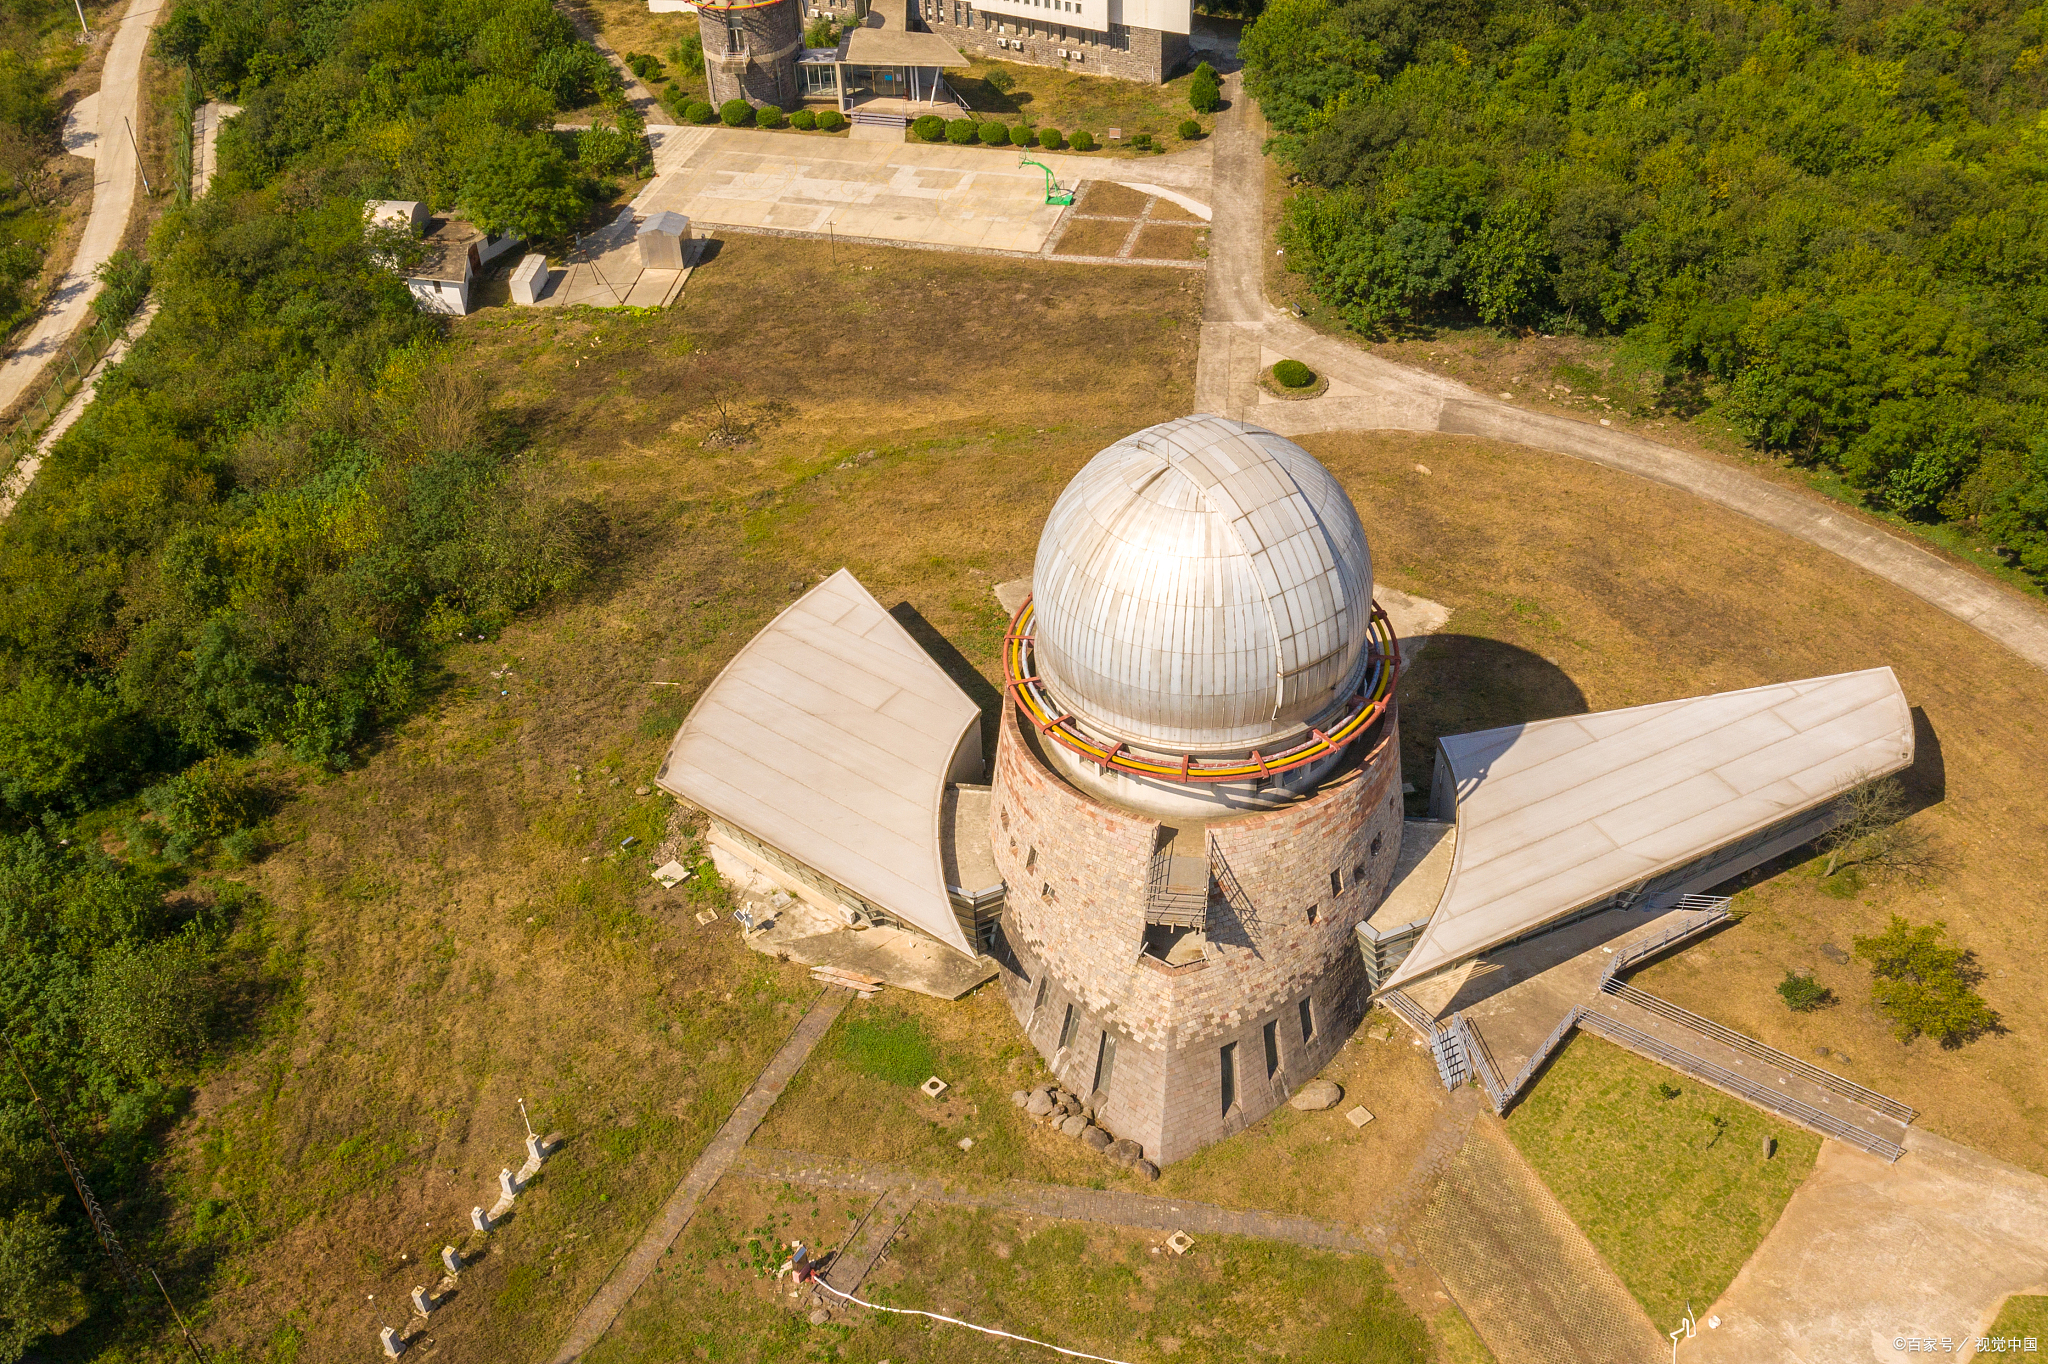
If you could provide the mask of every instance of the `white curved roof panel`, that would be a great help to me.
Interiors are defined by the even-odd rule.
[[[965,954],[974,955],[951,906],[942,870],[939,825],[944,789],[961,740],[980,717],[974,703],[850,573],[842,568],[789,606],[742,648],[691,708],[656,779],[660,787],[707,810]]]
[[[1445,737],[1438,748],[1456,783],[1456,853],[1449,880],[1423,934],[1384,988],[1393,988],[1469,958],[1829,801],[1866,781],[1901,770],[1914,759],[1911,710],[1890,667]]]

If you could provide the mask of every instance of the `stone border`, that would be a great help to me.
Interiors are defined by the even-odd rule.
[[[1330,380],[1326,373],[1317,372],[1313,383],[1305,388],[1291,389],[1280,384],[1272,377],[1272,366],[1261,368],[1258,377],[1258,383],[1265,392],[1283,400],[1292,401],[1310,400],[1322,396],[1328,389]]]

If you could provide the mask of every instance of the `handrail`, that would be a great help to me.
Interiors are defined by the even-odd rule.
[[[1379,1000],[1400,1017],[1426,1041],[1434,1036],[1435,1024],[1414,1000],[1399,990],[1391,990],[1380,995]]]
[[[1579,1021],[1581,1027],[1731,1094],[1778,1113],[1822,1135],[1842,1140],[1894,1163],[1904,1152],[1901,1146],[1727,1070],[1696,1057],[1596,1011],[1587,1011]]]
[[[1728,901],[1724,899],[1701,917],[1676,925],[1655,937],[1616,952],[1602,973],[1601,984],[1603,988],[1620,973],[1655,955],[1676,942],[1729,919]]]
[[[1804,1079],[1909,1125],[1917,1116],[1917,1110],[1901,1102],[1813,1065],[1642,990],[1617,980],[1602,983],[1602,992],[1689,1027],[1728,1046],[1789,1071]]]
[[[1507,1091],[1510,1099],[1519,1094],[1528,1083],[1536,1071],[1560,1044],[1567,1033],[1578,1024],[1583,1008],[1575,1005],[1561,1021],[1550,1036],[1532,1053],[1521,1070],[1510,1083]]]
[[[1486,1045],[1463,1013],[1454,1016],[1453,1023],[1458,1042],[1464,1052],[1473,1073],[1479,1080],[1497,1114],[1504,1114],[1512,1097],[1512,1092],[1504,1090],[1499,1081],[1495,1065]]]

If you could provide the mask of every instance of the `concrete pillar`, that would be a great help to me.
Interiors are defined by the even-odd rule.
[[[472,1208],[472,1223],[475,1231],[487,1233],[492,1229],[491,1219],[481,1206]]]
[[[510,1168],[502,1168],[500,1175],[501,1194],[503,1199],[510,1200],[515,1198],[521,1189]]]
[[[530,1162],[537,1166],[546,1159],[547,1149],[541,1137],[537,1134],[529,1134],[525,1140],[525,1146]]]
[[[459,1253],[453,1245],[442,1247],[441,1256],[444,1267],[448,1274],[452,1276],[459,1275],[462,1268],[462,1262]]]
[[[429,1316],[437,1305],[423,1286],[414,1286],[410,1291],[410,1296],[415,1312],[422,1317]]]
[[[407,1348],[407,1343],[394,1328],[387,1326],[380,1329],[379,1338],[385,1357],[389,1359],[398,1358]]]

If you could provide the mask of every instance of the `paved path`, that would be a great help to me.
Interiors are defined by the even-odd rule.
[[[0,484],[0,520],[9,516],[38,473],[42,462],[55,444],[80,417],[95,395],[97,382],[106,371],[124,359],[134,343],[147,329],[157,312],[158,302],[152,294],[122,333],[85,375],[78,390],[39,436],[35,449],[23,457]]]
[[[627,1254],[575,1320],[566,1338],[552,1357],[551,1364],[571,1364],[598,1342],[692,1217],[703,1195],[725,1174],[788,1083],[852,997],[850,992],[828,988],[816,999],[788,1039],[668,1199],[638,1244]]]
[[[1385,1244],[1353,1228],[1293,1215],[1259,1211],[1235,1211],[1200,1202],[1141,1194],[1012,1181],[985,1187],[954,1186],[937,1177],[918,1175],[903,1168],[804,1153],[750,1147],[730,1166],[734,1175],[821,1188],[881,1194],[903,1190],[921,1201],[1010,1213],[1172,1232],[1255,1237],[1332,1250],[1371,1251]]]
[[[1629,434],[1493,399],[1445,378],[1386,361],[1344,341],[1322,335],[1267,305],[1262,287],[1269,244],[1264,229],[1263,121],[1234,76],[1230,78],[1231,104],[1212,139],[1215,183],[1237,191],[1216,196],[1197,380],[1196,409],[1251,421],[1288,435],[1337,430],[1396,429],[1480,436],[1570,455],[1670,486],[1750,517],[1838,556],[1953,615],[2037,666],[2048,668],[2048,613],[2039,604],[1815,495],[1785,488],[1736,468]],[[1330,378],[1327,395],[1307,402],[1272,398],[1256,385],[1261,367],[1289,355]]]
[[[1893,1165],[1835,1142],[1824,1143],[1816,1168],[1801,1185],[1762,1244],[1706,1315],[1718,1316],[1721,1324],[1682,1347],[1684,1364],[1750,1364],[1765,1360],[1802,1364],[1859,1364],[1900,1358],[1899,1338],[1919,1339],[1952,1340],[1964,1358],[1963,1341],[1986,1330],[2006,1295],[2048,1292],[2048,1180],[1915,1128],[1906,1134],[1907,1154]]]
[[[129,127],[140,122],[141,66],[152,28],[164,10],[164,0],[132,0],[107,53],[98,95],[98,133],[94,144],[95,178],[90,213],[71,266],[57,284],[34,324],[0,363],[0,412],[12,406],[87,319],[91,302],[102,286],[95,273],[121,245],[139,189],[139,168]]]

